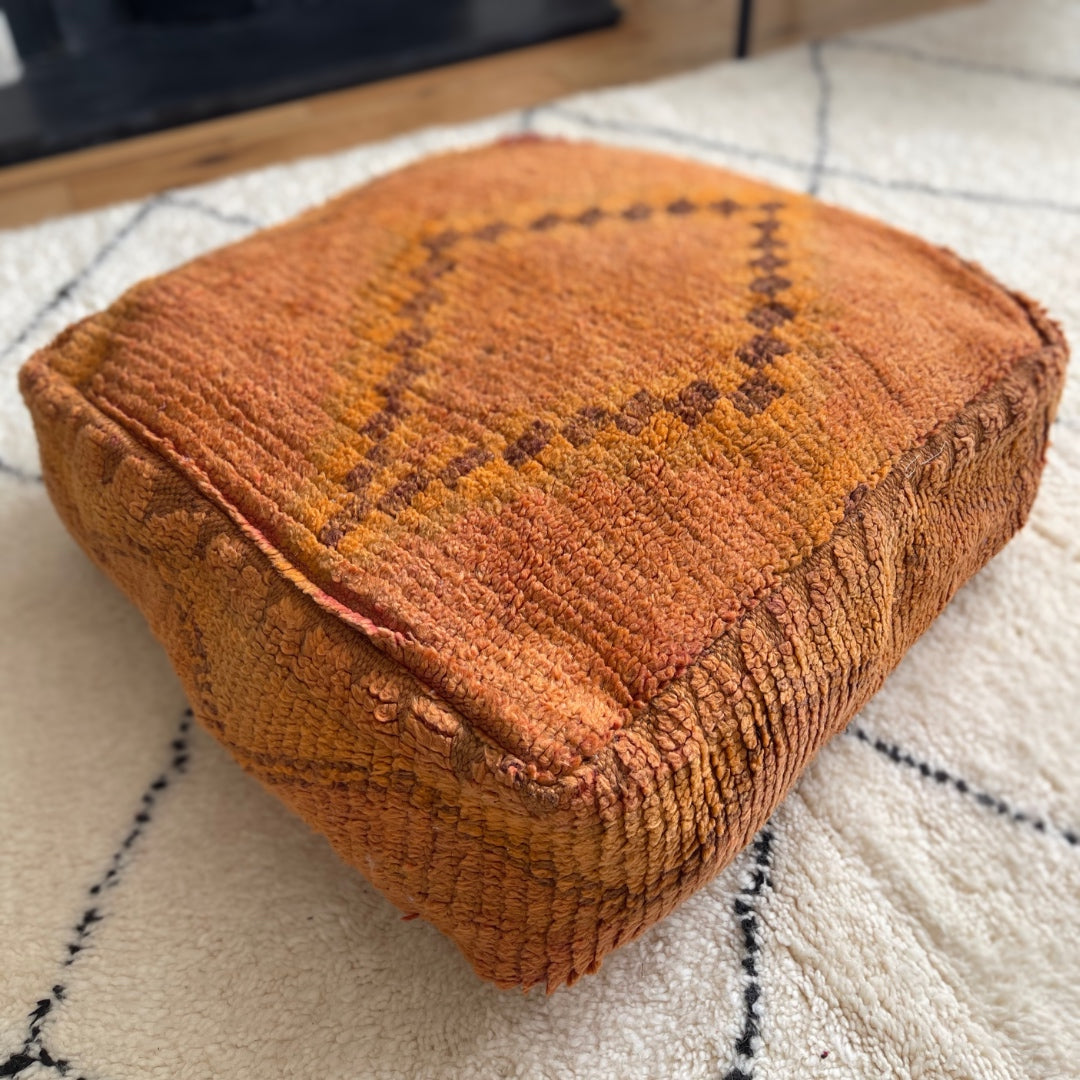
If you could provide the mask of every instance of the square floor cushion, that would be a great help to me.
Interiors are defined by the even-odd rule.
[[[22,370],[52,500],[86,551],[139,605],[171,656],[203,725],[393,901],[449,933],[482,976],[505,986],[571,982],[688,897],[747,844],[820,746],[843,728],[955,591],[1021,527],[1035,493],[1067,353],[1059,331],[1038,308],[947,251],[822,203],[699,164],[591,145],[523,140],[427,160],[132,289],[107,310],[70,327]]]

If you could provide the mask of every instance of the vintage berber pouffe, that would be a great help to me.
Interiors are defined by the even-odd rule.
[[[25,364],[20,381],[36,425],[48,489],[64,521],[91,557],[139,606],[170,655],[202,724],[395,903],[447,932],[482,976],[506,987],[571,983],[707,882],[749,842],[822,744],[843,728],[956,591],[1023,524],[1035,494],[1068,352],[1059,329],[1039,308],[948,251],[812,199],[697,163],[595,145],[525,139],[426,160],[131,289],[109,308],[72,326]]]

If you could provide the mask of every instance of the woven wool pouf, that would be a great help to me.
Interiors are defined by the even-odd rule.
[[[750,840],[820,746],[842,729],[957,589],[1022,525],[1035,493],[1067,355],[1060,331],[1038,308],[947,251],[814,200],[701,165],[638,152],[559,142],[519,141],[425,161],[132,289],[107,310],[70,327],[22,369],[50,493],[64,521],[93,559],[137,602],[168,651],[203,725],[402,909],[427,918],[456,940],[479,974],[504,986],[569,983],[703,885]]]

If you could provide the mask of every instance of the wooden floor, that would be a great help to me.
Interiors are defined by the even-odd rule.
[[[738,0],[620,0],[625,16],[616,27],[479,59],[0,169],[0,227],[29,223],[50,216],[99,206],[307,155],[323,153],[432,124],[458,122],[543,102],[580,90],[654,78],[734,55]],[[750,53],[966,2],[956,0],[755,0]]]

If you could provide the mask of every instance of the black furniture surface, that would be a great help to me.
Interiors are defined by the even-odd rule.
[[[0,88],[0,164],[7,164],[529,44],[614,23],[620,15],[612,0],[0,0],[12,29],[25,73],[18,83]]]

